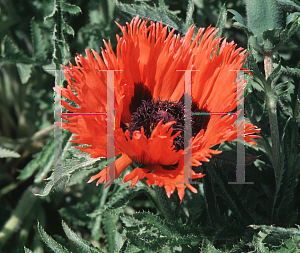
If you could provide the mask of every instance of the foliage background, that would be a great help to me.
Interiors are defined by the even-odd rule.
[[[271,80],[275,85],[274,92],[278,106],[278,120],[281,153],[283,158],[280,176],[275,180],[272,158],[270,124],[265,86],[263,57],[255,47],[249,45],[251,35],[245,33],[242,26],[234,22],[239,21],[235,12],[225,12],[229,9],[235,10],[246,20],[245,0],[237,0],[151,1],[122,1],[125,5],[107,0],[77,0],[69,2],[42,0],[0,0],[0,7],[0,68],[0,252],[105,252],[297,252],[300,247],[299,214],[300,202],[298,197],[300,193],[299,176],[299,94],[299,48],[300,44],[299,23],[300,4],[296,1],[278,1],[286,30],[291,32],[291,36],[275,36],[274,43],[285,42],[274,51],[274,73]],[[51,172],[54,166],[53,116],[54,74],[60,63],[65,65],[74,61],[75,54],[84,54],[85,47],[100,52],[104,39],[116,47],[116,35],[121,33],[114,21],[123,24],[138,13],[145,18],[150,15],[158,20],[173,20],[181,35],[192,22],[198,27],[217,26],[224,29],[222,35],[242,47],[249,49],[248,68],[253,69],[253,76],[249,81],[246,91],[246,113],[253,123],[261,128],[263,137],[256,148],[245,146],[250,161],[246,168],[246,181],[252,181],[255,185],[228,185],[235,177],[235,164],[216,158],[198,169],[207,175],[198,187],[199,193],[195,195],[187,191],[182,206],[176,196],[172,196],[170,201],[158,190],[141,184],[130,191],[129,185],[117,184],[107,187],[86,183],[90,176],[105,167],[105,161],[90,159],[88,155],[77,151],[68,142],[71,133],[63,132],[64,165],[57,181]],[[236,144],[226,143],[218,148],[232,152]],[[195,8],[191,13],[192,2]]]

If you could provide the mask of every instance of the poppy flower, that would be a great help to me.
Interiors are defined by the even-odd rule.
[[[218,154],[222,152],[211,149],[214,145],[240,138],[251,144],[257,145],[252,139],[257,138],[258,128],[251,124],[236,124],[237,114],[225,114],[235,110],[243,93],[243,85],[246,81],[241,79],[237,81],[237,72],[241,69],[247,53],[241,48],[236,49],[236,45],[215,36],[218,30],[212,27],[199,29],[193,40],[195,27],[191,26],[185,36],[174,35],[174,29],[169,32],[167,26],[157,23],[141,20],[138,16],[125,26],[117,24],[123,33],[122,37],[117,36],[116,54],[109,43],[104,42],[106,48],[102,49],[102,58],[94,51],[86,50],[87,59],[80,55],[75,58],[76,65],[63,66],[69,87],[56,90],[64,97],[75,102],[80,107],[74,107],[62,100],[62,105],[71,112],[71,116],[61,115],[67,122],[61,125],[76,135],[71,142],[90,145],[85,147],[77,146],[81,151],[89,153],[91,158],[107,157],[107,80],[107,70],[123,70],[114,72],[114,93],[115,119],[114,140],[115,156],[121,155],[114,163],[116,179],[134,160],[142,165],[124,177],[124,183],[131,180],[131,187],[135,186],[137,181],[145,178],[148,185],[157,185],[165,188],[168,198],[177,189],[179,197],[182,203],[186,185],[192,192],[198,193],[194,187],[184,180],[185,170],[195,179],[206,175],[195,173],[192,167],[209,161],[213,154]],[[201,115],[192,115],[191,122],[192,133],[188,149],[184,145],[184,112],[185,108],[184,101],[185,73],[177,70],[199,70],[191,72],[191,80],[192,100],[191,111]],[[91,177],[90,182],[98,179],[97,183],[108,183],[107,167],[99,173]],[[190,160],[184,160],[184,153],[191,150]]]

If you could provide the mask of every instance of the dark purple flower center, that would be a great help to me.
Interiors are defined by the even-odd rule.
[[[183,99],[178,102],[174,102],[167,100],[163,101],[159,99],[156,100],[152,98],[151,92],[144,85],[140,83],[141,84],[135,84],[135,90],[134,95],[131,101],[130,107],[131,117],[131,121],[128,126],[124,130],[128,129],[132,137],[133,132],[136,130],[140,131],[142,126],[143,126],[146,138],[150,138],[152,132],[159,122],[163,119],[163,124],[172,121],[177,121],[172,126],[174,135],[178,131],[182,132],[174,139],[175,150],[177,151],[184,148],[184,128],[185,124],[184,107]],[[210,117],[210,115],[192,115],[191,123],[192,131],[192,137],[196,136],[202,129],[206,130]],[[192,101],[192,112],[203,112],[207,113],[207,111],[202,109],[202,110],[199,109],[196,102]]]

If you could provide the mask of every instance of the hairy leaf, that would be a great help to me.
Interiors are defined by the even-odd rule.
[[[227,19],[227,12],[225,4],[224,4],[221,9],[220,12],[216,26],[216,28],[218,28],[219,29],[216,35],[217,37],[221,37],[222,35],[223,30],[225,26]]]
[[[62,226],[68,238],[72,241],[78,246],[80,247],[80,252],[85,253],[101,253],[104,251],[102,251],[98,248],[94,246],[89,242],[82,239],[82,238],[69,228],[67,224],[63,221],[62,222]]]
[[[166,25],[169,25],[170,27],[175,29],[183,34],[187,32],[189,28],[192,23],[189,17],[191,13],[193,8],[192,5],[191,0],[189,2],[189,6],[187,19],[188,23],[183,22],[182,20],[173,14],[169,11],[163,6],[155,7],[157,6],[151,7],[145,4],[137,5],[131,5],[122,3],[117,0],[115,0],[117,8],[122,11],[128,13],[133,16],[139,15],[143,18],[149,19],[157,22],[161,22]]]
[[[70,251],[57,242],[50,236],[46,233],[40,224],[38,222],[38,230],[42,239],[44,242],[53,252],[58,253],[69,253],[72,251]]]
[[[0,158],[7,158],[11,157],[12,158],[19,158],[20,156],[21,155],[16,152],[11,150],[10,150],[0,147]]]

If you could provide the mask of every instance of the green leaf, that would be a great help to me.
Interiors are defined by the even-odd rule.
[[[246,26],[246,23],[241,15],[236,11],[232,9],[228,9],[228,11],[232,13],[234,15],[233,19],[239,23],[244,26]]]
[[[69,47],[65,40],[64,34],[66,33],[74,36],[74,31],[72,27],[67,24],[64,19],[64,12],[67,12],[71,14],[76,14],[82,10],[77,6],[66,3],[60,0],[54,0],[51,14],[44,18],[44,20],[51,19],[54,21],[53,32],[53,58],[52,60],[56,67],[56,71],[60,69],[60,65],[65,63],[67,60],[67,56],[69,53]]]
[[[132,216],[122,215],[124,216],[120,216],[120,218],[125,225],[125,226],[131,228],[129,227],[134,227],[139,228],[137,227],[143,224],[143,222],[137,219],[136,219]]]
[[[142,3],[141,5],[131,5],[122,3],[117,0],[115,0],[116,6],[119,10],[128,13],[133,17],[138,15],[143,18],[148,19],[148,18],[152,20],[157,22],[161,22],[166,25],[169,25],[169,27],[173,28],[178,31],[184,34],[188,31],[189,27],[189,25],[173,14],[164,7],[161,6],[157,7],[156,6],[152,7]]]
[[[146,194],[150,200],[154,203],[156,203],[155,202],[151,194],[151,190],[154,190],[147,186],[139,185],[139,187],[135,187],[132,189],[130,189],[129,185],[125,184],[121,184],[118,189],[111,198],[106,204],[106,205],[90,214],[88,214],[88,216],[93,217],[97,217],[98,215],[102,215],[106,208],[107,209],[115,209],[117,208],[126,206],[130,200],[134,199],[137,196],[141,194]]]
[[[280,7],[276,1],[272,0],[263,0],[265,1],[257,0],[247,0],[246,2],[246,6],[248,26],[250,28],[254,35],[260,36],[265,30],[271,29],[278,28],[282,27],[282,17],[280,9]]]
[[[280,5],[276,1],[272,0],[267,0],[263,1],[259,0],[247,0],[246,3],[247,18],[248,24],[249,29],[253,32],[253,36],[250,36],[249,40],[249,44],[256,50],[261,53],[273,51],[275,46],[278,42],[279,30],[283,30],[283,23]]]
[[[18,63],[16,64],[17,68],[22,84],[23,84],[27,83],[31,75],[33,65],[32,64],[28,64]]]
[[[7,158],[11,157],[12,158],[19,158],[20,156],[21,155],[16,152],[11,150],[10,150],[0,147],[0,158]]]
[[[262,74],[257,65],[256,61],[254,57],[254,53],[255,53],[254,49],[250,47],[249,52],[250,50],[250,53],[247,58],[247,64],[248,62],[250,66],[248,67],[253,71],[252,73],[254,78],[264,87],[265,80],[265,76]]]
[[[290,75],[295,75],[299,77],[300,77],[300,69],[298,68],[282,67],[282,71],[287,74]]]
[[[216,26],[216,28],[219,28],[219,30],[216,35],[217,37],[221,37],[222,35],[223,30],[225,26],[227,19],[227,12],[225,4],[224,4],[221,9],[220,12]]]
[[[81,8],[75,5],[74,5],[61,1],[61,10],[64,12],[68,12],[69,14],[73,14],[73,15],[75,14],[82,13],[82,12]]]
[[[134,213],[133,216],[134,218],[143,222],[145,222],[152,225],[158,229],[162,234],[170,238],[173,237],[179,237],[188,235],[189,233],[188,227],[186,227],[176,222],[171,224],[166,222],[166,221],[161,219],[156,215],[153,214],[149,212],[137,212],[139,213]]]
[[[274,47],[274,45],[278,44],[279,40],[279,34],[282,29],[280,28],[274,28],[272,29],[268,29],[264,31],[262,37],[263,37],[263,41],[262,43],[265,51],[272,51],[272,50]]]
[[[33,51],[33,57],[38,60],[41,61],[45,60],[47,57],[46,47],[42,36],[41,30],[38,24],[35,20],[36,19],[32,18],[31,23],[31,32]]]
[[[300,14],[300,12],[295,12],[291,13],[291,14],[287,16],[286,21],[286,23],[287,27],[290,23],[294,23],[299,16]]]
[[[20,175],[18,176],[18,180],[25,180],[32,176],[36,169],[40,167],[44,168],[51,162],[52,162],[51,165],[52,166],[53,161],[51,161],[51,157],[53,156],[54,148],[54,141],[53,139],[49,141],[48,142],[43,148],[42,151],[34,155],[33,154],[33,159],[27,164],[25,168],[20,171]],[[38,183],[41,181],[37,180],[37,184]],[[43,180],[44,178],[40,179]],[[42,168],[41,171],[43,170]]]
[[[271,83],[272,81],[280,76],[282,72],[281,69],[281,63],[280,61],[276,67],[275,67],[270,75],[267,79],[268,80],[266,81]]]
[[[0,59],[0,66],[4,64],[13,63],[23,63],[28,64],[35,63],[35,60],[30,58],[25,55],[21,53],[19,49],[10,38],[9,38],[6,34],[2,43],[3,48],[4,48],[2,52],[2,56]]]
[[[152,240],[147,240],[141,236],[137,235],[138,234],[133,232],[129,231],[126,234],[126,236],[132,244],[143,250],[145,251],[143,252],[156,251],[154,252],[161,250],[162,247],[167,246],[176,247],[174,246],[179,246],[187,244],[197,244],[201,241],[200,240],[199,238],[193,235],[185,236],[174,238],[162,237],[156,238]]]
[[[80,247],[80,252],[85,253],[101,253],[104,251],[102,251],[98,248],[93,246],[90,242],[84,240],[68,227],[66,223],[63,220],[62,222],[62,226],[64,231],[69,239],[75,243],[76,245]]]
[[[116,223],[119,217],[106,211],[104,214],[103,221],[103,228],[105,232],[105,236],[106,246],[107,252],[112,253],[116,252],[116,247],[117,247],[115,239],[116,239],[116,233],[118,228],[117,227]],[[122,210],[120,209],[119,209],[120,211]]]
[[[260,231],[258,234],[254,235],[253,240],[253,244],[255,248],[256,252],[267,253],[271,252],[265,247],[265,246],[263,242],[264,239],[266,238],[267,234],[263,233]]]
[[[253,219],[249,212],[241,201],[237,193],[234,189],[232,185],[228,184],[228,180],[226,176],[222,170],[220,168],[216,170],[215,168],[211,171],[211,175],[213,180],[221,189],[223,193],[223,197],[226,199],[226,203],[231,211],[234,213],[236,217],[240,219],[246,224],[252,223]]]
[[[300,231],[299,226],[296,230],[296,228],[287,228],[271,226],[263,225],[250,225],[248,226],[256,230],[260,230],[267,234],[272,233],[277,233],[282,235],[295,236],[300,236]]]
[[[283,6],[287,6],[295,8],[296,10],[300,10],[300,2],[296,0],[277,0],[278,3]]]
[[[284,29],[280,34],[280,42],[276,45],[275,50],[276,50],[287,43],[291,38],[300,28],[300,15],[298,15],[298,17],[293,23],[289,29]]]
[[[44,192],[38,195],[43,196],[44,196],[49,194],[52,189],[57,186],[59,186],[66,185],[69,181],[71,177],[71,176],[75,171],[80,169],[83,168],[87,169],[88,166],[92,166],[93,165],[97,162],[102,158],[98,158],[94,159],[89,157],[89,154],[86,154],[86,159],[79,159],[75,157],[71,159],[69,159],[63,160],[63,164],[61,164],[61,167],[57,166],[53,171],[51,175],[47,180],[48,181],[43,191]],[[62,160],[64,157],[65,152],[69,148],[65,148],[62,155]]]
[[[234,15],[233,20],[237,21],[233,23],[233,27],[234,26],[238,28],[242,29],[246,32],[248,36],[253,35],[253,33],[249,27],[248,28],[242,16],[236,11],[232,9],[228,9],[228,12],[232,13]]]
[[[186,20],[185,22],[187,26],[190,26],[194,24],[193,20],[194,4],[193,0],[189,0],[188,3],[187,11],[186,16]]]
[[[213,246],[213,245],[211,241],[210,241],[206,238],[202,241],[202,245],[201,252],[217,253],[222,252],[218,250]]]
[[[52,0],[53,4],[52,8],[52,12],[46,16],[44,18],[44,22],[46,22],[48,18],[49,19],[53,18],[58,9],[57,8],[57,0]]]
[[[24,246],[24,252],[27,253],[34,253],[34,252]]]
[[[42,239],[44,242],[53,252],[58,253],[71,253],[71,251],[67,250],[67,249],[57,242],[50,236],[46,233],[40,224],[38,222],[38,230]]]
[[[65,22],[64,27],[64,29],[67,34],[72,35],[74,36],[75,32],[73,28],[67,24]]]

